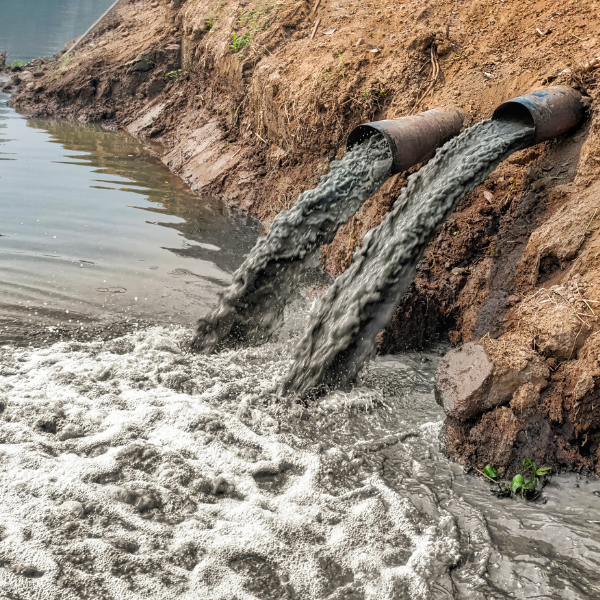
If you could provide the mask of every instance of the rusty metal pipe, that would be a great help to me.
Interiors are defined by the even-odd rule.
[[[447,112],[434,109],[416,115],[389,120],[385,120],[363,124],[355,128],[348,136],[347,145],[348,150],[378,133],[382,134],[388,143],[393,157],[392,174],[404,171],[433,155],[435,149],[460,132],[463,124],[463,116],[457,109]]]
[[[520,123],[535,128],[529,145],[534,145],[565,133],[578,125],[584,116],[584,108],[583,97],[581,93],[568,86],[554,86],[546,88],[542,88],[531,93],[507,101],[498,106],[494,112],[492,119],[500,121]]]

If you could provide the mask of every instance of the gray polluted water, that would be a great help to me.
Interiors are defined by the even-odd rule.
[[[299,276],[303,273],[310,257],[323,245],[332,242],[338,228],[352,217],[364,202],[376,192],[390,175],[392,159],[389,147],[382,135],[377,135],[350,151],[340,160],[332,163],[330,172],[322,177],[315,189],[303,192],[294,206],[276,217],[267,236],[260,238],[248,257],[234,275],[232,283],[222,295],[216,308],[205,318],[200,319],[192,346],[195,350],[211,352],[221,347],[250,343],[256,344],[265,341],[280,322],[286,305],[293,296]]]
[[[410,178],[391,211],[380,225],[366,235],[361,249],[355,254],[352,266],[334,281],[316,311],[311,314],[308,331],[296,348],[294,365],[281,386],[281,392],[305,395],[309,390],[322,386],[342,386],[351,383],[374,350],[376,337],[389,321],[395,308],[414,278],[419,260],[438,227],[451,213],[461,199],[483,181],[500,162],[513,152],[523,147],[531,137],[533,130],[520,124],[488,120],[478,123],[444,145],[431,161]]]

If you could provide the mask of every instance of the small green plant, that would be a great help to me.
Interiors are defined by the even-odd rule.
[[[340,75],[345,78],[345,74],[343,70],[345,66],[345,64],[343,60],[342,55],[340,52],[336,52],[337,57],[338,55],[339,61],[337,67],[339,70]]]
[[[492,492],[499,498],[509,497],[511,495],[511,491],[510,487],[504,485],[503,486],[501,482],[497,481],[499,475],[498,471],[494,468],[492,464],[487,464],[484,468],[480,473],[482,474],[495,484],[496,488],[492,488]]]
[[[522,474],[515,475],[511,482],[511,492],[516,495],[519,491],[523,498],[526,494],[531,495],[535,494],[536,489],[538,485],[540,477],[544,477],[549,474],[550,468],[548,467],[544,467],[538,468],[535,462],[534,462],[529,459],[523,459],[522,466],[524,472],[531,475],[530,479],[526,480]]]
[[[488,464],[479,473],[483,475],[496,486],[490,490],[498,497],[508,497],[512,494],[517,495],[520,493],[521,497],[532,500],[536,499],[539,495],[536,491],[540,478],[545,477],[549,474],[550,468],[546,467],[538,468],[535,462],[525,458],[522,463],[523,472],[527,475],[531,475],[531,479],[525,479],[524,474],[518,474],[514,476],[509,487],[498,481],[499,474],[492,464]]]
[[[25,61],[20,61],[14,60],[11,66],[16,67],[23,67],[25,63],[23,62]]]
[[[182,73],[182,69],[177,69],[179,70],[176,70],[165,73],[164,77],[166,78],[175,79],[179,77]]]
[[[254,10],[244,13],[244,10],[240,8],[239,10],[240,14],[240,18],[238,19],[238,23],[241,23],[249,21],[254,21],[255,19],[255,12]]]
[[[231,49],[237,52],[247,45],[248,45],[251,40],[252,36],[251,32],[248,32],[242,36],[238,37],[235,33],[232,33],[232,42],[230,46]]]
[[[493,479],[497,479],[499,475],[497,470],[491,464],[487,464],[484,468],[483,470],[483,474],[487,476],[488,478]]]

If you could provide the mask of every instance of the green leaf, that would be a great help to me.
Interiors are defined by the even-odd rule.
[[[517,493],[519,489],[525,485],[525,481],[524,477],[520,474],[518,474],[512,479],[511,486],[511,491],[515,494]]]
[[[538,483],[538,479],[535,477],[523,484],[523,490],[535,490],[535,487],[536,489]]]
[[[490,464],[488,464],[484,467],[483,472],[484,474],[493,479],[498,477],[499,476],[498,471]]]
[[[536,471],[536,475],[539,476],[547,476],[550,471],[550,467],[542,467]]]
[[[531,467],[532,463],[533,462],[529,459],[523,459],[522,464],[523,469],[527,469]]]

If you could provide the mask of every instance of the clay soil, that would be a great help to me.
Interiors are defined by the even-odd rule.
[[[589,63],[600,54],[600,19],[597,2],[590,0],[419,1],[391,4],[387,1],[223,0],[123,0],[113,14],[74,54],[36,61],[18,73],[9,86],[15,106],[34,115],[102,122],[106,128],[124,128],[137,137],[156,139],[165,145],[163,161],[197,192],[217,194],[268,223],[329,169],[330,160],[341,156],[348,131],[362,122],[411,114],[430,108],[460,108],[466,116],[466,126],[489,116],[502,101],[545,85],[568,84],[582,91],[591,100],[585,122],[571,134],[513,155],[461,204],[426,252],[415,281],[379,341],[381,352],[391,352],[449,338],[453,344],[481,340],[492,355],[534,355],[546,362],[548,377],[534,390],[519,388],[510,404],[497,407],[469,421],[446,421],[446,448],[452,458],[480,468],[489,461],[510,472],[525,455],[551,466],[600,471],[600,391],[594,387],[600,368],[600,249],[600,116],[598,82],[600,71]],[[323,266],[335,276],[346,269],[366,232],[383,220],[409,173],[399,174],[390,179],[323,251]],[[432,79],[434,61],[440,62],[440,77]]]

